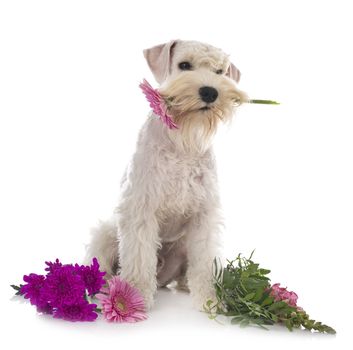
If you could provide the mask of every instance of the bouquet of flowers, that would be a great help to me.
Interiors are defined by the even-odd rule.
[[[96,258],[94,258],[90,266],[67,264],[63,265],[57,258],[55,262],[46,262],[46,275],[40,275],[32,273],[23,277],[25,284],[19,286],[11,285],[18,292],[15,294],[20,295],[29,300],[32,305],[36,306],[38,312],[52,315],[53,317],[71,321],[93,321],[98,317],[98,313],[102,313],[105,319],[111,322],[134,322],[147,319],[143,298],[139,291],[118,277],[114,277],[108,281],[107,285],[103,277],[106,273],[99,270],[99,264]],[[102,303],[102,308],[98,308],[96,303],[91,302],[94,298],[98,300]]]
[[[260,268],[258,264],[251,261],[253,253],[248,259],[243,257],[239,254],[235,260],[229,262],[224,269],[216,259],[214,261],[214,286],[216,290],[217,301],[216,305],[212,300],[207,301],[204,307],[210,318],[214,319],[219,315],[230,316],[232,324],[238,324],[242,327],[253,325],[266,329],[266,325],[272,325],[277,323],[283,324],[291,331],[295,328],[302,328],[323,333],[335,334],[337,332],[333,328],[311,319],[307,313],[297,305],[297,293],[289,291],[278,283],[271,285],[268,275],[270,270]]]
[[[25,284],[18,286],[12,285],[17,294],[29,300],[32,305],[36,306],[38,312],[69,321],[93,321],[97,319],[99,313],[102,313],[105,319],[110,322],[137,322],[147,318],[143,297],[140,292],[118,276],[112,278],[106,282],[103,277],[105,273],[100,271],[97,259],[93,258],[92,264],[88,266],[74,264],[63,264],[57,259],[53,262],[46,262],[45,276],[32,273],[23,277]],[[224,269],[218,261],[214,259],[214,285],[218,302],[207,301],[204,307],[210,318],[214,319],[219,315],[230,316],[232,324],[238,324],[242,327],[252,325],[267,329],[266,326],[278,323],[284,324],[289,330],[302,327],[306,329],[324,333],[335,334],[335,329],[311,319],[305,311],[297,305],[297,294],[281,287],[278,283],[271,285],[270,280],[267,276],[271,270],[260,268],[258,264],[252,261],[252,253],[248,260],[239,254],[235,260],[229,262]],[[100,301],[100,309],[93,300]]]

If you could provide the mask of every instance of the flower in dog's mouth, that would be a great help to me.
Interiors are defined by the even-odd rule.
[[[173,129],[178,128],[174,122],[172,118],[167,111],[168,107],[165,101],[157,89],[153,89],[151,85],[150,85],[145,78],[139,86],[142,90],[146,97],[146,98],[150,104],[150,106],[155,114],[160,117],[161,121],[169,127],[167,128]]]
[[[171,129],[177,129],[178,127],[176,123],[174,122],[172,116],[168,112],[169,107],[173,104],[173,97],[164,98],[157,89],[154,89],[145,78],[139,86],[142,90],[150,104],[150,106],[155,114],[160,117],[161,121],[165,124]],[[278,102],[269,100],[249,99],[245,99],[238,97],[233,99],[233,106],[238,106],[245,102],[245,103],[262,104],[270,104],[274,105],[279,104]],[[212,106],[206,105],[198,109],[200,111],[207,111],[212,109]]]
[[[109,280],[108,281],[108,288],[103,287],[100,294],[95,295],[99,299],[102,305],[102,313],[107,320],[111,322],[135,322],[147,319],[147,317],[143,298],[139,291],[117,276],[116,276]]]

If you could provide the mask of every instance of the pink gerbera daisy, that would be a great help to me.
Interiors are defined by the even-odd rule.
[[[130,285],[119,277],[115,275],[112,279],[108,280],[108,287],[102,287],[101,292],[95,296],[101,302],[103,315],[109,322],[135,322],[146,319],[147,317],[145,310],[144,299],[138,290]]]
[[[142,90],[146,97],[146,98],[150,104],[150,106],[155,114],[160,117],[161,121],[169,127],[167,128],[174,129],[178,128],[174,122],[172,118],[167,111],[167,106],[163,98],[160,94],[158,90],[153,88],[147,81],[145,78],[139,86]]]

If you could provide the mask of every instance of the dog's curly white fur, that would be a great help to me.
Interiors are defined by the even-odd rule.
[[[93,230],[93,239],[88,248],[86,260],[96,256],[109,277],[119,272],[120,276],[141,290],[148,308],[152,307],[154,295],[158,286],[165,286],[173,281],[177,281],[180,287],[189,289],[197,308],[201,308],[208,299],[215,300],[215,293],[212,284],[212,263],[214,258],[220,255],[220,228],[222,223],[217,185],[215,161],[212,149],[212,138],[220,121],[229,121],[234,111],[234,99],[245,99],[245,94],[238,89],[235,82],[239,81],[240,73],[221,50],[209,45],[193,41],[174,41],[145,50],[144,53],[150,68],[160,86],[160,93],[171,101],[170,112],[179,129],[170,130],[152,112],[140,131],[136,151],[121,181],[121,196],[113,218]],[[217,90],[217,96],[202,98],[199,89],[206,86]]]

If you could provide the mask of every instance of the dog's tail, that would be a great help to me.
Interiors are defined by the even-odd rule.
[[[91,228],[91,241],[86,247],[86,255],[84,259],[84,264],[87,265],[91,264],[92,259],[96,257],[100,265],[100,270],[106,272],[105,278],[109,278],[112,276],[116,275],[119,269],[118,248],[118,240],[117,227],[115,218],[111,218],[110,220],[104,221],[100,221],[97,227]]]

